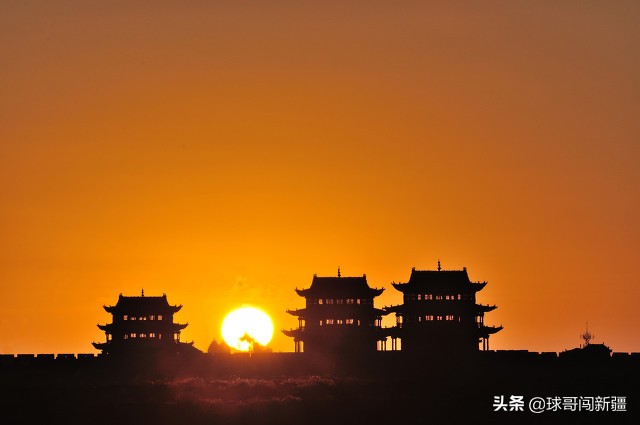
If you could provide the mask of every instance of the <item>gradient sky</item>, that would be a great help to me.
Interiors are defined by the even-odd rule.
[[[385,288],[375,307],[401,303],[401,295],[390,283],[407,281],[412,267],[435,270],[439,258],[444,269],[468,269],[471,280],[488,282],[477,301],[498,306],[484,321],[506,327],[491,338],[491,348],[559,351],[578,346],[587,321],[596,339],[617,351],[640,351],[640,284],[638,273],[640,239],[640,4],[635,1],[444,2],[412,1],[167,1],[8,0],[0,2],[0,353],[91,353],[91,342],[105,340],[96,324],[111,321],[102,306],[116,303],[119,294],[168,295],[170,303],[185,305],[174,319],[190,323],[181,338],[204,350],[219,334],[223,316],[244,303],[260,306],[273,317],[276,329],[297,327],[297,319],[284,311],[305,305],[293,289],[309,287],[313,275],[366,275],[371,286]],[[271,346],[275,351],[293,351],[293,342],[278,331]]]

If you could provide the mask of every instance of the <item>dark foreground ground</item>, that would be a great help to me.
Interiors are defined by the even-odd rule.
[[[359,424],[487,424],[491,423],[528,424],[579,423],[640,424],[640,363],[636,361],[567,361],[534,359],[521,355],[465,358],[407,358],[395,353],[367,361],[329,362],[288,353],[255,356],[204,356],[177,360],[124,362],[102,359],[87,361],[14,362],[0,366],[2,389],[0,393],[0,424]],[[541,413],[532,413],[528,402],[537,396],[546,401]],[[560,397],[560,410],[553,409],[553,397]],[[496,411],[501,396],[507,411]],[[521,396],[524,404],[519,412],[517,400]],[[618,400],[614,409],[625,411],[613,411],[612,396]],[[571,411],[574,396],[578,407]],[[624,397],[624,407],[620,403],[618,397]]]

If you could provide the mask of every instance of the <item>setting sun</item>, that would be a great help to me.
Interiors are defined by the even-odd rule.
[[[225,342],[231,347],[240,351],[250,351],[254,342],[259,344],[264,347],[270,342],[273,335],[273,324],[271,318],[263,311],[257,308],[247,306],[235,310],[229,313],[225,318],[222,325],[222,336]]]

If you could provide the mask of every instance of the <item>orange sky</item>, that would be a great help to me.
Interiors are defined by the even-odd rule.
[[[293,288],[309,287],[313,274],[367,275],[370,286],[386,288],[375,307],[401,303],[401,295],[389,283],[408,280],[411,268],[434,269],[439,258],[444,269],[468,269],[471,279],[489,282],[477,301],[499,306],[486,316],[486,324],[506,326],[491,339],[491,348],[559,351],[577,346],[587,321],[596,338],[616,351],[640,351],[640,284],[636,269],[640,245],[640,5],[636,2],[482,2],[455,6],[424,1],[108,1],[24,1],[0,2],[0,353],[96,353],[90,342],[105,339],[95,324],[111,320],[101,305],[115,303],[119,294],[167,294],[170,302],[185,305],[175,320],[190,323],[182,337],[204,351],[213,338],[219,339],[224,314],[245,302],[260,306],[272,316],[277,330],[298,325],[284,310],[305,304]],[[276,351],[293,351],[293,342],[278,331],[271,346]]]

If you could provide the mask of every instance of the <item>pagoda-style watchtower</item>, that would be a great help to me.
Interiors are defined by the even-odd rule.
[[[179,352],[183,348],[187,346],[191,347],[193,343],[180,343],[180,332],[189,325],[173,323],[173,315],[181,309],[182,305],[174,306],[169,304],[166,295],[158,296],[144,296],[144,289],[140,296],[124,296],[120,294],[117,304],[113,306],[104,306],[105,310],[113,316],[112,323],[97,326],[106,334],[106,343],[92,343],[95,348],[102,350],[103,354],[124,353],[151,351]]]
[[[486,282],[471,283],[465,267],[461,270],[442,270],[438,261],[438,270],[412,270],[408,283],[392,283],[393,287],[403,293],[403,304],[384,308],[384,312],[396,314],[396,326],[390,331],[393,338],[401,338],[401,351],[422,353],[431,352],[462,352],[477,351],[481,341],[484,350],[489,350],[489,336],[501,330],[503,326],[495,327],[484,325],[484,313],[495,310],[496,306],[476,304],[476,293],[485,287]]]
[[[298,317],[299,325],[297,329],[283,330],[284,334],[294,339],[296,352],[328,355],[357,354],[377,351],[378,341],[382,341],[386,338],[381,327],[382,316],[388,313],[374,307],[374,298],[382,293],[385,289],[377,289],[369,287],[365,275],[358,277],[343,277],[338,269],[338,277],[320,277],[314,275],[310,288],[304,289],[296,289],[296,293],[306,299],[306,308],[286,311],[292,315]]]

